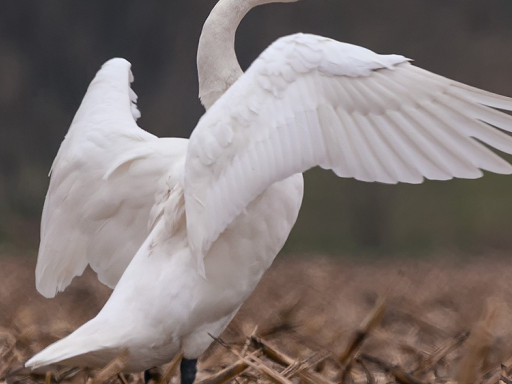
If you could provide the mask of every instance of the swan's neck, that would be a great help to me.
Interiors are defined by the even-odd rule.
[[[243,73],[237,59],[234,46],[236,29],[245,15],[254,7],[266,3],[295,1],[297,0],[220,0],[211,12],[203,27],[199,42],[197,60],[199,83],[199,96],[204,107],[208,109]]]

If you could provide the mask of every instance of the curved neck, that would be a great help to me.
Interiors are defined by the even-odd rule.
[[[235,34],[238,26],[245,15],[256,6],[268,3],[296,1],[297,0],[220,0],[213,9],[204,24],[198,45],[197,62],[199,81],[199,97],[206,110],[243,74],[235,53]]]

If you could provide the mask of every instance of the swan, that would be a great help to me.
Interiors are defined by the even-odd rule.
[[[54,364],[100,367],[127,349],[126,371],[142,371],[169,361],[182,352],[182,384],[190,384],[195,380],[197,359],[226,327],[283,246],[297,218],[303,195],[303,172],[316,165],[333,170],[336,175],[371,182],[394,183],[421,183],[424,179],[479,178],[484,170],[501,174],[512,174],[512,166],[488,147],[512,154],[512,138],[505,131],[512,131],[512,117],[498,110],[512,111],[512,99],[474,88],[420,69],[401,55],[379,55],[369,50],[316,35],[298,34],[282,37],[265,49],[244,74],[233,51],[236,28],[249,9],[262,4],[295,0],[219,0],[205,22],[198,47],[199,96],[206,110],[189,139],[158,138],[138,127],[137,97],[130,86],[133,79],[130,63],[117,57],[105,63],[92,81],[52,165],[50,183],[43,210],[36,276],[37,290],[49,298],[61,291],[90,264],[101,281],[115,290],[97,316],[60,341],[55,342],[25,363],[32,370]]]

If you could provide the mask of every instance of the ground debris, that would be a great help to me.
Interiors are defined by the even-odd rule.
[[[508,305],[512,300],[512,289],[509,285],[512,269],[507,260],[473,261],[462,264],[395,262],[364,264],[353,264],[318,258],[313,261],[282,261],[273,267],[229,327],[200,359],[197,384],[250,383],[315,384],[382,384],[386,383],[425,384],[471,383],[480,384],[512,384],[512,313]],[[24,367],[24,362],[43,347],[73,330],[96,313],[108,297],[109,291],[96,282],[95,278],[90,272],[57,299],[47,300],[39,296],[33,287],[26,288],[26,281],[31,281],[34,266],[1,259],[0,275],[19,276],[19,285],[10,277],[10,287],[1,286],[0,294],[0,384],[103,384],[143,384],[143,374],[122,374],[124,353],[100,371],[61,366],[46,372],[33,373]],[[163,373],[156,379],[155,384],[179,383],[178,357],[158,370]]]

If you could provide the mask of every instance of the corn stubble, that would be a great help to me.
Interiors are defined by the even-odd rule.
[[[281,260],[269,271],[256,291],[220,338],[212,338],[213,344],[200,360],[197,384],[237,383],[322,384],[396,383],[409,384],[435,383],[484,384],[512,383],[512,291],[510,285],[512,268],[504,257],[446,263],[439,262],[383,261],[368,263],[354,263],[317,258],[307,261]],[[123,374],[123,365],[129,351],[125,351],[99,371],[61,366],[42,373],[31,373],[23,367],[23,362],[46,345],[70,332],[80,324],[95,315],[108,296],[109,290],[97,283],[92,273],[88,273],[57,299],[45,300],[36,293],[32,282],[33,263],[7,258],[0,260],[0,384],[26,383],[135,384],[143,383],[142,374]],[[179,355],[164,367],[157,367],[152,384],[179,383]]]

